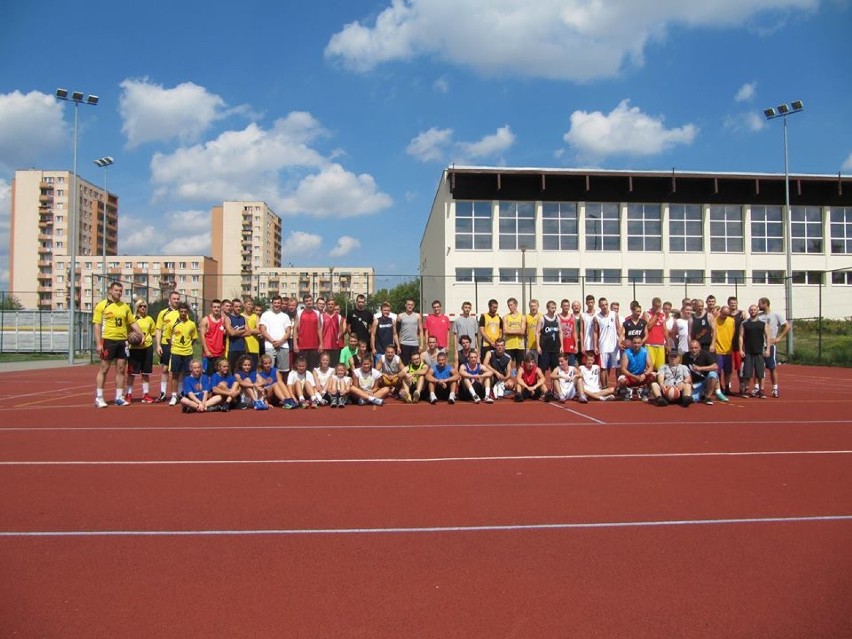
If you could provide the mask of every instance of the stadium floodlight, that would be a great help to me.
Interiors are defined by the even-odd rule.
[[[104,209],[102,227],[102,297],[106,299],[107,281],[107,265],[106,261],[107,253],[107,212],[109,199],[108,184],[108,168],[114,164],[114,158],[110,156],[106,156],[93,161],[95,165],[104,169]]]
[[[68,224],[70,237],[69,246],[70,251],[69,304],[68,361],[69,365],[73,365],[75,360],[76,307],[76,272],[78,245],[79,211],[79,188],[77,182],[78,117],[78,108],[81,103],[96,106],[99,100],[97,96],[89,95],[84,103],[84,92],[72,91],[70,97],[67,89],[57,88],[54,95],[58,100],[72,102],[75,108],[74,115],[73,144],[73,166],[69,193],[70,203]]]
[[[786,317],[789,328],[787,335],[787,353],[788,359],[793,355],[794,349],[793,331],[792,288],[792,232],[790,201],[787,115],[801,112],[804,108],[803,102],[799,99],[790,103],[778,105],[775,109],[771,108],[764,109],[764,115],[769,120],[780,117],[783,119],[784,161],[785,187],[785,202],[783,223],[785,239],[786,270],[785,277]]]

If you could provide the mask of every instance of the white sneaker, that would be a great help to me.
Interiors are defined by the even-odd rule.
[[[168,405],[170,406],[174,406],[177,405],[178,401],[177,396],[175,395],[173,395],[170,400]]]
[[[123,407],[128,405],[127,401],[120,397],[116,399],[114,403],[116,407]]]
[[[473,401],[475,404],[479,404],[481,400],[479,396],[478,395],[474,395],[473,397]]]
[[[98,408],[105,408],[108,406],[104,399],[102,398],[96,398],[95,401],[95,407]]]

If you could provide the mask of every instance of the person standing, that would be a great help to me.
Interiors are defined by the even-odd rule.
[[[779,387],[777,367],[777,345],[787,334],[791,328],[790,323],[783,319],[781,315],[772,311],[770,307],[770,299],[763,297],[758,300],[758,306],[759,310],[758,319],[768,324],[770,332],[770,346],[769,353],[766,358],[765,366],[769,373],[772,385],[771,395],[775,398],[779,398]]]
[[[479,320],[480,355],[483,360],[488,351],[493,349],[497,339],[503,337],[503,321],[498,312],[498,303],[496,299],[490,299],[488,303],[488,311],[482,314]]]
[[[224,324],[227,336],[227,356],[229,364],[229,369],[233,372],[237,372],[237,362],[246,352],[245,333],[246,335],[246,319],[242,312],[242,300],[235,298],[231,302],[231,313],[223,317]]]
[[[461,315],[455,318],[452,329],[455,336],[456,344],[456,348],[459,349],[459,338],[463,335],[467,335],[471,341],[472,348],[478,348],[477,335],[478,337],[478,321],[475,315],[471,315],[472,305],[469,301],[464,301],[461,308]]]
[[[189,317],[189,305],[185,302],[180,302],[178,306],[179,317],[172,327],[172,333],[170,347],[170,357],[169,368],[173,390],[168,406],[175,406],[178,402],[178,390],[183,388],[183,378],[190,373],[190,365],[192,361],[194,345],[199,336],[196,323]]]
[[[422,316],[419,312],[415,312],[415,302],[412,298],[405,301],[405,311],[399,314],[396,319],[396,326],[401,360],[406,366],[410,363],[411,355],[416,352],[420,352],[422,346],[423,324]]]
[[[330,298],[326,304],[325,310],[322,314],[322,342],[321,347],[323,351],[329,353],[330,361],[332,365],[336,365],[339,360],[341,350],[343,347],[343,319],[338,310],[337,305],[334,299]]]
[[[534,298],[528,302],[528,312],[525,317],[526,333],[526,342],[525,347],[527,351],[537,351],[538,347],[537,339],[539,322],[543,314],[539,310],[540,305],[538,300]]]
[[[135,315],[136,323],[144,336],[143,342],[139,344],[130,344],[128,363],[127,385],[125,400],[128,404],[132,404],[132,391],[134,384],[134,377],[137,373],[141,374],[143,395],[141,402],[147,404],[153,403],[154,399],[150,395],[150,377],[153,367],[153,341],[156,331],[156,321],[146,313],[148,306],[147,301],[140,299],[135,302]]]
[[[595,338],[595,349],[600,361],[601,389],[609,386],[608,379],[610,370],[616,370],[620,365],[619,343],[623,340],[623,329],[618,319],[617,314],[610,309],[606,298],[601,297],[598,302],[599,312],[594,316]]]
[[[690,326],[690,338],[699,342],[702,349],[708,352],[713,353],[715,349],[715,331],[716,327],[712,315],[706,312],[703,301],[699,299],[693,300],[693,314]]]
[[[322,329],[320,313],[314,308],[312,295],[306,293],[303,297],[303,308],[297,315],[294,340],[297,354],[305,357],[308,370],[311,371],[319,365],[320,346],[322,342]]]
[[[166,400],[167,394],[177,390],[170,387],[169,363],[170,359],[169,345],[171,340],[171,328],[178,318],[177,306],[180,301],[180,294],[176,291],[171,291],[168,296],[168,305],[158,313],[156,324],[155,342],[158,356],[161,366],[161,379],[160,383],[161,391],[156,401],[161,402]]]
[[[217,369],[217,362],[225,353],[226,334],[222,312],[222,302],[215,298],[211,303],[210,313],[201,319],[199,330],[201,338],[204,374],[211,378]]]
[[[95,405],[98,409],[107,407],[103,394],[106,376],[114,360],[116,373],[115,384],[115,405],[121,407],[127,405],[124,395],[127,358],[127,348],[128,328],[137,333],[141,332],[130,306],[122,301],[123,287],[121,283],[113,281],[108,288],[107,297],[96,305],[93,315],[95,346],[100,355],[100,366],[96,376],[96,392]]]
[[[724,306],[718,309],[718,313],[715,317],[711,315],[711,320],[715,325],[714,336],[714,350],[717,362],[720,379],[720,387],[725,394],[730,394],[731,376],[734,370],[732,353],[736,322],[730,315],[730,307]]]
[[[289,316],[283,309],[283,299],[278,294],[272,298],[270,309],[262,314],[259,324],[259,330],[264,340],[265,354],[273,358],[275,369],[283,374],[289,371],[289,340],[292,331],[292,327]]]
[[[258,329],[259,316],[255,311],[255,306],[253,300],[247,298],[244,303],[244,316],[246,320],[246,331],[245,335],[246,347],[246,354],[250,357],[254,370],[258,369],[260,354],[260,333]]]
[[[578,336],[577,326],[578,322],[571,308],[571,305],[568,299],[561,300],[561,312],[558,318],[560,323],[561,345],[561,351],[567,356],[570,367],[575,367],[577,364]]]
[[[651,303],[651,307],[646,313],[645,317],[647,329],[647,335],[646,344],[654,366],[654,369],[658,371],[666,364],[666,357],[667,335],[666,325],[667,315],[662,309],[662,300],[658,297],[654,297]]]
[[[518,302],[513,296],[507,300],[507,304],[509,311],[503,318],[503,338],[505,342],[506,351],[513,359],[516,365],[520,365],[523,360],[524,354],[524,345],[526,333],[526,325],[525,316],[518,309]]]
[[[748,310],[749,318],[743,321],[740,328],[740,350],[743,363],[743,380],[740,391],[743,397],[748,397],[748,382],[753,379],[752,397],[766,398],[763,387],[765,360],[770,357],[772,344],[769,324],[759,319],[759,306],[751,305]]]
[[[365,341],[368,345],[370,344],[371,330],[374,319],[373,313],[366,308],[366,298],[363,294],[359,294],[356,298],[355,307],[350,310],[346,317],[344,329],[344,333],[354,333],[359,341]]]
[[[426,316],[424,323],[424,335],[427,340],[430,335],[436,336],[437,340],[437,344],[440,349],[445,350],[449,347],[450,320],[442,311],[442,303],[438,300],[432,301],[432,313]]]
[[[390,304],[384,301],[381,305],[381,313],[375,320],[371,329],[371,350],[378,362],[379,358],[385,353],[388,346],[393,346],[395,351],[399,346],[399,341],[397,332],[396,323],[390,315]]]
[[[550,299],[546,304],[546,312],[540,319],[536,338],[538,358],[538,365],[544,377],[544,385],[546,394],[551,392],[549,373],[558,367],[558,358],[561,348],[561,331],[560,322],[556,313],[556,302]]]

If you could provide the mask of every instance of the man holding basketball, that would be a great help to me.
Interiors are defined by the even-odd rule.
[[[692,397],[691,374],[689,369],[681,363],[679,355],[676,350],[670,350],[667,356],[667,362],[660,369],[657,374],[657,379],[652,385],[652,391],[657,398],[656,403],[661,407],[678,401],[682,406],[687,407],[693,402]]]
[[[96,378],[96,392],[95,407],[104,408],[108,406],[103,397],[103,391],[106,375],[114,360],[116,365],[116,406],[126,406],[127,402],[123,396],[128,355],[127,349],[128,329],[132,330],[134,334],[133,341],[138,344],[144,339],[135,319],[135,316],[130,306],[122,301],[123,287],[121,283],[113,281],[108,288],[107,298],[96,305],[93,316],[95,343],[101,359],[100,366]]]

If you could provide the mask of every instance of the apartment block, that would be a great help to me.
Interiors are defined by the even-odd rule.
[[[373,267],[284,267],[282,268],[262,268],[254,270],[251,277],[251,296],[256,297],[267,297],[277,294],[289,297],[297,296],[300,300],[309,293],[315,298],[319,296],[326,297],[342,294],[351,299],[360,294],[369,295],[375,292],[375,275]]]
[[[73,208],[72,173],[68,171],[17,170],[12,183],[10,249],[10,290],[26,308],[50,309],[67,308],[68,298],[55,295],[54,287],[56,276],[61,274],[55,270],[56,260],[71,255],[73,234],[71,226]],[[118,197],[77,176],[76,182],[78,219],[77,238],[77,256],[102,256],[105,247],[107,256],[117,255],[117,241]],[[71,260],[59,260],[65,263]]]

